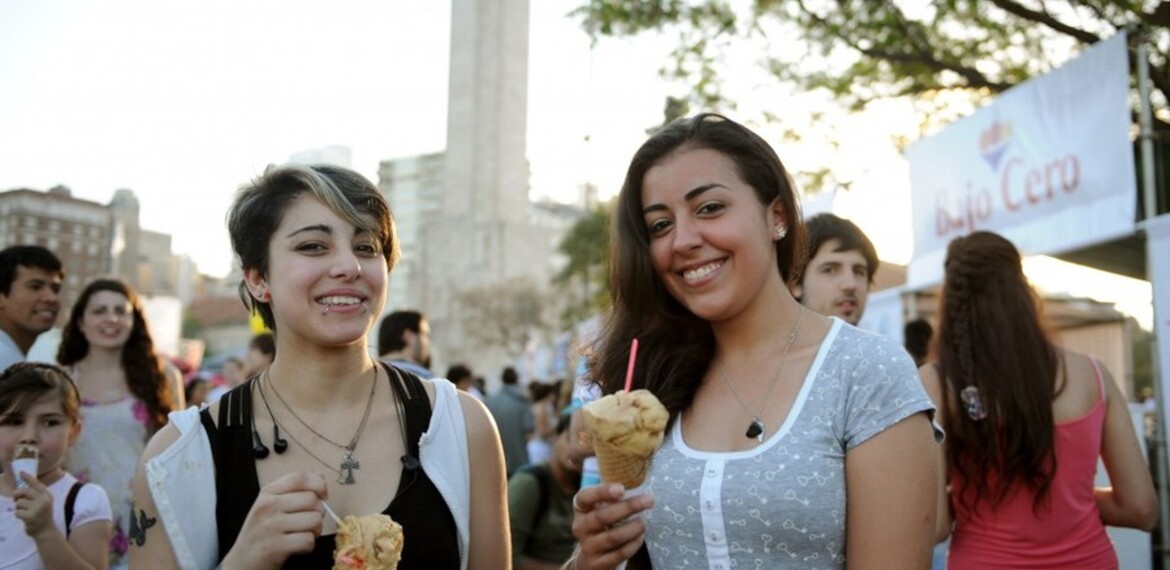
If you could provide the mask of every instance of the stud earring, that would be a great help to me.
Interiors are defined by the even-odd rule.
[[[270,299],[270,295],[268,292],[264,292],[259,295],[259,299],[262,301],[267,301]]]
[[[787,234],[787,230],[785,226],[780,226],[776,228],[776,237],[777,241],[782,240]]]

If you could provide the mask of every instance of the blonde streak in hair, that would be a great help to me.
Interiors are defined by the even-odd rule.
[[[297,165],[290,167],[301,180],[312,196],[319,200],[338,215],[356,227],[366,229],[369,224],[368,220],[364,219],[362,212],[349,202],[342,191],[331,178],[309,167]]]
[[[313,196],[322,202],[330,209],[355,227],[367,232],[380,233],[381,229],[376,222],[371,223],[372,213],[363,211],[348,200],[345,194],[334,180],[328,176],[311,168],[301,166],[297,166],[298,175]],[[390,240],[393,248],[388,262],[392,267],[400,255],[398,248],[396,229],[391,213],[387,236],[382,236]],[[385,208],[390,212],[388,203]]]

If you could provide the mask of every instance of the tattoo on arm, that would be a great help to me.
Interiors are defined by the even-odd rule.
[[[152,518],[147,516],[145,510],[141,509],[135,510],[135,506],[132,503],[131,510],[131,517],[129,533],[129,538],[130,542],[139,547],[143,546],[146,540],[146,530],[157,523],[157,518]]]

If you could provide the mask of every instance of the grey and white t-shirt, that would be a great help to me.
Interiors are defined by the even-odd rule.
[[[907,417],[935,408],[922,386],[910,356],[891,339],[863,332],[835,318],[784,424],[756,449],[724,453],[693,450],[685,444],[677,421],[656,455],[645,487],[655,496],[655,507],[646,513],[646,541],[654,569],[701,568],[716,570],[771,568],[839,569],[845,566],[846,485],[844,472],[846,452]]]

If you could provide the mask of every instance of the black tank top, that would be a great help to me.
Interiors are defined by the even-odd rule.
[[[397,398],[404,404],[407,431],[406,442],[408,455],[403,457],[404,466],[395,497],[383,511],[403,527],[404,543],[399,569],[459,569],[460,557],[457,527],[447,504],[418,462],[420,437],[429,425],[432,411],[429,399],[421,382],[414,374],[384,365]],[[251,383],[254,379],[224,394],[220,401],[218,427],[213,423],[208,408],[201,411],[201,421],[208,434],[216,467],[217,513],[219,556],[221,562],[233,546],[249,511],[260,490],[253,451]],[[318,536],[313,553],[293,556],[282,566],[286,569],[331,569],[336,535]]]

